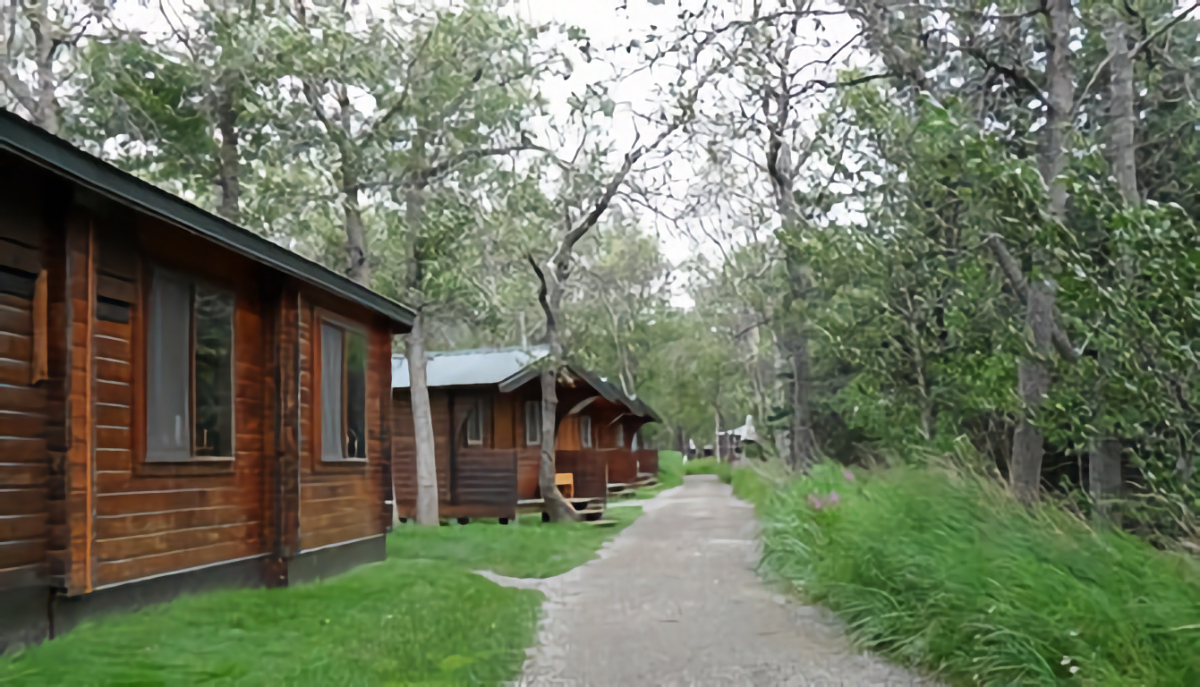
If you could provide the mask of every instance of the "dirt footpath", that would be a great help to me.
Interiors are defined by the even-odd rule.
[[[486,576],[503,584],[541,589],[547,595],[537,648],[532,650],[519,685],[589,687],[726,685],[847,686],[931,684],[877,659],[854,651],[826,610],[789,601],[765,588],[752,568],[758,555],[754,541],[755,525],[752,507],[732,497],[730,487],[709,476],[688,477],[685,485],[641,503],[647,512],[602,549],[600,558],[557,578],[540,581]]]

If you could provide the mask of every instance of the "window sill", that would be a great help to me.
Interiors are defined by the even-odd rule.
[[[322,464],[331,465],[345,464],[354,465],[364,465],[369,462],[369,458],[326,458],[322,457],[321,460]]]
[[[236,459],[233,457],[215,457],[194,456],[183,459],[147,459],[143,462],[147,465],[180,465],[203,464],[226,464],[231,463]]]

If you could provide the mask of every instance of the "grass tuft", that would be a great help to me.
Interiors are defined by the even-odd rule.
[[[1098,531],[1049,504],[1029,510],[1013,502],[1001,487],[983,478],[951,471],[903,469],[873,475],[846,472],[841,466],[823,465],[766,500],[763,565],[794,584],[811,600],[828,605],[842,617],[863,644],[906,663],[937,671],[952,684],[1200,685],[1200,568],[1194,560],[1157,550],[1119,531]]]

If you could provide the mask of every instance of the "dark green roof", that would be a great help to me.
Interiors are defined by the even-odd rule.
[[[411,327],[414,315],[413,311],[331,270],[131,175],[0,108],[0,149],[7,150],[55,174],[122,204],[151,215],[288,275],[365,307],[405,327]]]

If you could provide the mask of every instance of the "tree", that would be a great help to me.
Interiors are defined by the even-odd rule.
[[[83,40],[89,29],[103,20],[107,11],[107,3],[97,0],[85,6],[79,3],[43,0],[29,3],[9,3],[0,8],[0,25],[3,29],[0,39],[0,84],[3,88],[4,106],[16,105],[30,121],[52,134],[58,135],[62,125],[61,88],[77,74],[77,64],[68,54]]]

